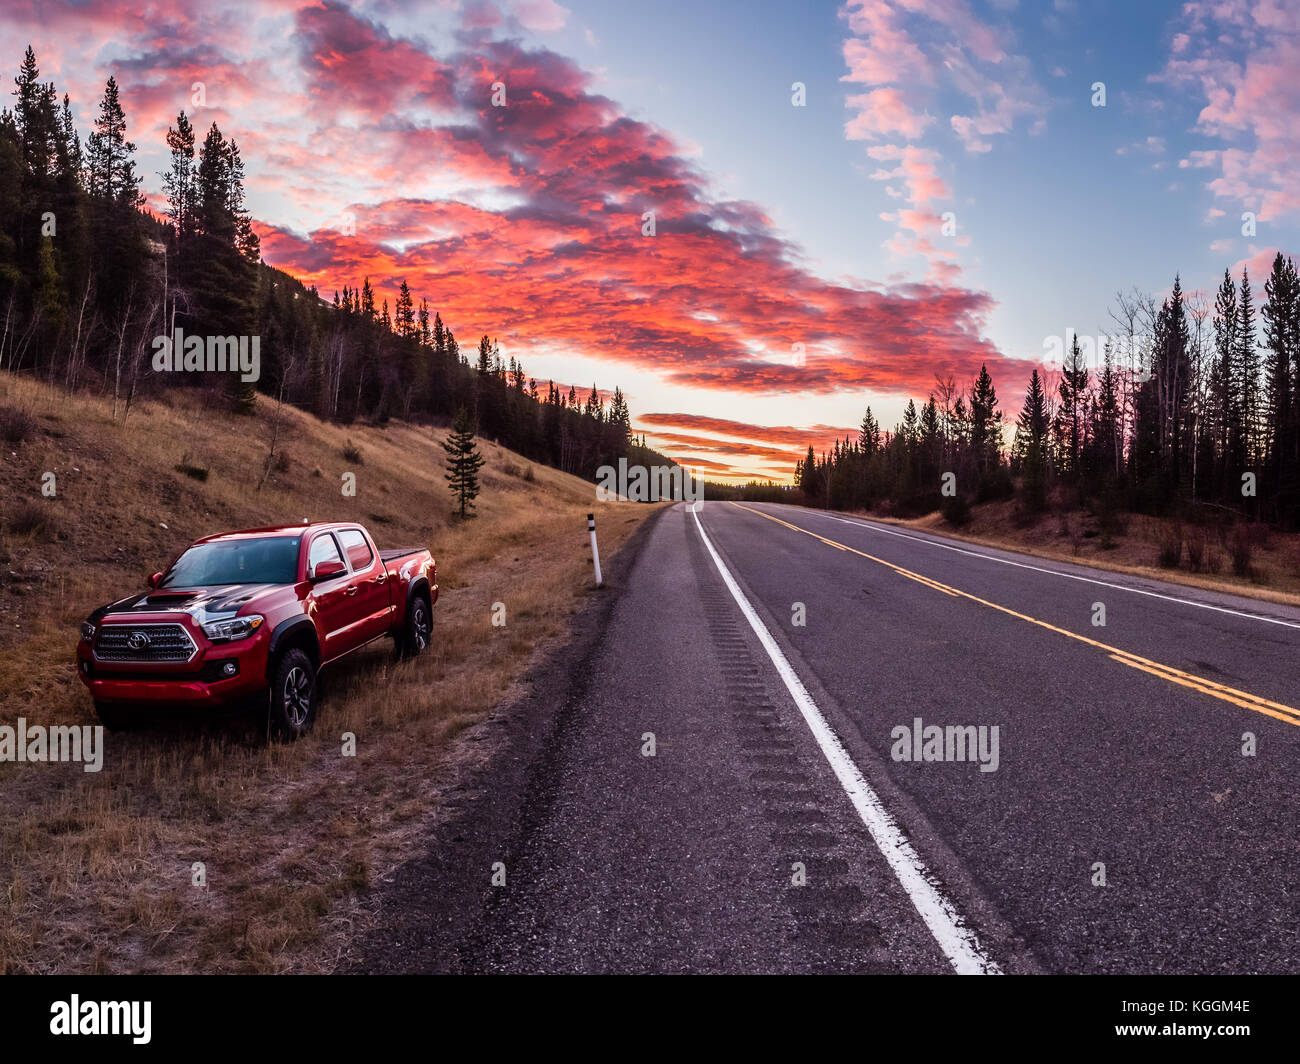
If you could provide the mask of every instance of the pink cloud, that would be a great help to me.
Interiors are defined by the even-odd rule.
[[[937,199],[951,195],[939,172],[943,160],[936,147],[921,149],[896,141],[920,141],[936,123],[929,108],[955,93],[970,105],[948,116],[947,127],[969,153],[990,152],[994,138],[1010,133],[1019,121],[1028,120],[1032,132],[1041,130],[1047,107],[1046,96],[1032,75],[1028,59],[1009,50],[1014,38],[1007,28],[989,24],[975,14],[966,0],[852,0],[840,11],[852,34],[842,45],[847,71],[840,80],[869,87],[846,98],[846,105],[853,113],[845,125],[846,139],[895,142],[867,149],[870,157],[878,161],[898,161],[897,167],[880,167],[870,176],[886,183],[884,191],[890,198],[905,199],[914,210],[926,209]],[[884,245],[899,258],[920,255],[930,262],[930,278],[951,281],[960,272],[953,249],[908,236],[905,225]]]
[[[874,140],[897,134],[908,139],[917,139],[934,120],[930,115],[913,111],[907,105],[903,91],[897,88],[876,88],[868,93],[849,97],[846,104],[858,110],[858,114],[847,123],[845,129],[847,138],[851,140]]]
[[[553,32],[564,27],[571,12],[553,0],[512,0],[512,8],[519,21],[525,28],[540,32]]]
[[[1183,8],[1184,23],[1171,41],[1171,54],[1162,71],[1152,79],[1184,92],[1197,93],[1203,102],[1194,130],[1224,143],[1222,150],[1192,152],[1180,165],[1193,168],[1216,167],[1220,172],[1206,184],[1217,199],[1229,201],[1235,209],[1256,211],[1260,221],[1275,220],[1300,210],[1300,175],[1293,162],[1300,154],[1300,86],[1295,73],[1300,67],[1300,8],[1274,0],[1234,0],[1218,3],[1192,2]]]
[[[592,76],[568,57],[512,39],[516,27],[489,4],[463,9],[458,30],[430,44],[333,0],[225,8],[159,0],[147,20],[105,0],[50,4],[50,19],[68,26],[82,9],[89,27],[105,16],[118,28],[96,45],[94,62],[65,60],[92,85],[119,70],[130,130],[144,150],[161,151],[161,135],[201,68],[219,88],[220,107],[194,116],[202,131],[213,118],[244,147],[249,196],[266,260],[318,286],[325,297],[366,277],[390,305],[403,278],[466,340],[489,332],[515,356],[559,350],[601,361],[615,380],[622,365],[686,388],[756,394],[831,394],[848,390],[915,394],[928,388],[936,372],[968,378],[986,361],[992,370],[1012,365],[983,334],[995,301],[986,293],[959,285],[954,251],[936,242],[937,204],[951,197],[936,150],[909,142],[906,128],[867,148],[899,195],[900,254],[923,254],[932,264],[923,282],[879,284],[855,280],[829,281],[806,267],[802,250],[778,231],[760,204],[725,199],[672,134],[634,116],[595,88]],[[807,347],[804,363],[771,357],[797,343]],[[200,54],[174,45],[189,33],[210,42]],[[491,106],[491,85],[505,83],[509,106]],[[642,214],[656,211],[657,235],[642,236]],[[160,190],[155,166],[141,168],[152,196]],[[908,99],[884,96],[902,121]]]

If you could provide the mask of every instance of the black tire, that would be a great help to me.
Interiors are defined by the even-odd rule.
[[[128,705],[95,701],[94,705],[95,713],[103,727],[110,731],[116,732],[129,730],[139,727],[141,723],[141,716],[138,710]]]
[[[317,708],[317,670],[308,653],[296,648],[287,651],[278,658],[272,671],[268,700],[268,726],[272,735],[283,740],[295,740],[310,731],[315,721]]]
[[[401,632],[395,641],[399,657],[405,659],[414,658],[423,652],[429,646],[432,630],[432,608],[427,596],[421,593],[415,595],[412,599],[405,623]]]

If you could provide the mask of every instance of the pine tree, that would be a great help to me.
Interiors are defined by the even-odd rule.
[[[1252,295],[1247,271],[1244,267],[1238,293],[1237,354],[1236,360],[1237,386],[1241,399],[1243,462],[1252,466],[1258,460],[1260,429],[1260,362],[1257,344]]]
[[[865,456],[869,457],[877,452],[880,446],[880,429],[869,405],[868,406],[861,424],[859,438],[859,449]]]
[[[1261,309],[1264,343],[1270,354],[1265,383],[1265,404],[1268,432],[1267,447],[1271,465],[1281,459],[1288,443],[1291,413],[1293,360],[1296,356],[1294,330],[1296,318],[1297,280],[1294,265],[1279,252],[1275,257],[1270,276],[1264,284],[1268,299]]]
[[[62,325],[66,312],[66,299],[61,276],[56,263],[53,241],[47,236],[42,238],[39,248],[37,275],[38,286],[37,293],[37,301],[46,327],[53,331]]]
[[[61,176],[79,181],[83,163],[80,137],[75,127],[72,115],[69,96],[65,92],[59,117],[59,169]]]
[[[625,397],[619,388],[615,386],[605,424],[611,427],[613,434],[612,441],[616,450],[615,457],[625,455],[628,442],[631,438],[630,413]]]
[[[936,464],[940,459],[939,449],[942,444],[939,417],[935,399],[932,393],[922,408],[920,416],[918,438],[921,445],[924,450],[926,460]]]
[[[970,445],[977,469],[981,476],[999,463],[1002,444],[1001,412],[997,408],[997,397],[987,366],[982,364],[980,372],[971,388],[969,421]]]
[[[411,338],[415,336],[415,317],[413,299],[407,281],[403,279],[399,287],[399,295],[396,303],[394,323],[398,335],[404,338]]]
[[[123,208],[135,208],[143,204],[143,196],[139,189],[140,179],[135,173],[133,155],[136,145],[126,139],[126,117],[120,101],[118,87],[114,77],[110,76],[107,81],[94,131],[90,135],[87,154],[88,190],[91,196]]]
[[[1188,347],[1188,329],[1180,278],[1177,274],[1172,291],[1157,319],[1154,335],[1157,379],[1160,387],[1163,477],[1169,489],[1174,493],[1191,484],[1190,469],[1193,453],[1191,391],[1193,382]]]
[[[132,290],[145,267],[147,259],[142,218],[138,209],[143,202],[133,156],[135,145],[126,139],[126,118],[121,104],[115,79],[109,77],[94,128],[88,139],[86,154],[86,189],[89,200],[96,288],[102,297],[100,309],[106,320],[118,319],[126,314],[132,299]]]
[[[234,244],[241,255],[251,263],[258,263],[260,256],[260,242],[252,225],[251,217],[245,208],[244,167],[238,145],[232,137],[228,145],[228,208],[234,220],[235,233]]]
[[[476,448],[475,429],[465,408],[461,406],[456,415],[451,434],[442,444],[447,456],[447,480],[458,505],[460,518],[465,518],[474,510],[473,502],[479,494],[478,471],[485,461]]]
[[[15,79],[17,101],[14,110],[24,167],[32,182],[38,186],[44,183],[51,173],[54,159],[54,142],[56,134],[56,119],[51,107],[49,90],[39,82],[39,71],[33,49],[28,45],[19,77]]]
[[[915,445],[918,435],[919,416],[914,401],[910,398],[904,412],[904,419],[900,432],[905,446],[910,448]]]
[[[192,234],[194,229],[195,199],[195,130],[182,110],[178,113],[176,126],[168,129],[166,140],[171,153],[171,168],[163,174],[163,184],[168,197],[168,213],[179,239],[185,242]]]
[[[193,235],[183,248],[180,276],[193,296],[194,311],[185,323],[187,331],[212,335],[257,335],[261,307],[282,307],[274,316],[281,318],[293,316],[287,287],[279,286],[280,300],[271,299],[272,282],[257,270],[256,238],[250,246],[243,207],[242,166],[234,142],[227,142],[215,121],[210,127],[202,145],[192,188]],[[256,402],[256,384],[230,374],[225,383],[232,389],[235,410],[250,414]],[[278,350],[269,333],[263,348],[268,352]]]
[[[1085,408],[1088,383],[1088,371],[1081,352],[1078,336],[1073,334],[1070,352],[1062,367],[1062,375],[1058,387],[1059,406],[1057,432],[1059,443],[1059,458],[1065,474],[1072,482],[1079,479],[1081,457],[1085,443],[1086,412]]]
[[[1103,368],[1099,374],[1096,400],[1092,409],[1092,421],[1089,435],[1094,456],[1093,469],[1103,482],[1113,482],[1119,475],[1123,455],[1122,426],[1122,408],[1120,390],[1120,378],[1114,362],[1114,352],[1111,344],[1107,343],[1104,354]]]
[[[1300,413],[1294,381],[1300,359],[1300,281],[1294,263],[1277,253],[1270,276],[1264,285],[1268,300],[1261,309],[1265,345],[1270,352],[1266,378],[1266,403],[1267,421],[1266,444],[1269,473],[1273,483],[1279,518],[1289,525],[1300,519]]]
[[[1023,475],[1022,494],[1026,507],[1034,511],[1042,510],[1046,503],[1046,444],[1048,429],[1048,417],[1045,394],[1037,368],[1032,372],[1021,413],[1018,417],[1014,448],[1014,457]]]
[[[1217,438],[1216,442],[1220,466],[1219,481],[1225,482],[1231,479],[1230,474],[1244,467],[1244,416],[1239,376],[1236,367],[1238,353],[1237,332],[1239,321],[1236,283],[1226,268],[1216,296],[1214,323],[1215,353],[1211,399],[1214,409],[1213,425]]]

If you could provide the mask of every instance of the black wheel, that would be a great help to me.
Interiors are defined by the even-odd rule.
[[[432,627],[432,610],[427,598],[423,595],[418,595],[413,598],[404,627],[396,642],[399,656],[403,658],[412,658],[417,656],[429,647]]]
[[[138,727],[141,722],[139,711],[128,705],[95,701],[94,706],[95,712],[101,724],[109,731],[124,731]]]
[[[272,734],[283,739],[293,740],[309,732],[316,718],[317,695],[316,668],[310,657],[302,650],[290,649],[280,657],[272,673],[269,695],[268,723]]]

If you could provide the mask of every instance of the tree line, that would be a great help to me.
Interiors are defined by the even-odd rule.
[[[96,389],[113,396],[115,416],[127,417],[136,397],[171,387],[219,389],[237,413],[251,413],[261,392],[334,421],[453,418],[463,407],[479,433],[529,458],[593,480],[598,467],[624,457],[648,464],[673,464],[632,436],[627,400],[617,387],[607,402],[595,385],[584,395],[551,381],[539,384],[487,334],[465,350],[438,311],[401,281],[392,305],[374,292],[367,277],[328,298],[265,262],[245,201],[244,163],[239,145],[213,122],[203,133],[182,110],[167,131],[168,167],[161,175],[166,214],[147,211],[118,85],[110,76],[84,145],[67,95],[41,79],[35,54],[29,46],[14,85],[15,105],[0,112],[0,369],[34,374],[72,389]],[[256,381],[208,372],[163,375],[154,370],[157,337],[177,334],[259,337],[261,373]]]
[[[1226,270],[1213,302],[1183,293],[1180,277],[1162,302],[1135,291],[1119,294],[1111,314],[1115,332],[1094,342],[1072,334],[1058,369],[1033,369],[1013,428],[1003,416],[992,378],[985,365],[966,389],[942,378],[920,406],[910,399],[901,422],[885,431],[868,407],[857,436],[842,439],[819,455],[812,446],[796,465],[795,483],[804,502],[833,509],[877,509],[909,516],[940,509],[960,524],[968,515],[970,503],[1015,497],[1023,511],[1042,512],[1055,492],[1064,503],[1094,508],[1104,516],[1123,510],[1183,518],[1205,507],[1292,530],[1300,528],[1300,282],[1293,259],[1278,253],[1264,285],[1265,299],[1257,313],[1248,271],[1238,279]]]

